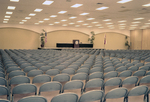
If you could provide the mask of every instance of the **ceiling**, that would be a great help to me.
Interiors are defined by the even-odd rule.
[[[44,0],[19,0],[19,2],[13,2],[9,0],[0,0],[0,15],[1,13],[0,20],[0,24],[14,24],[29,25],[52,26],[56,27],[60,26],[69,27],[84,27],[89,28],[110,29],[123,29],[127,30],[136,29],[142,29],[149,28],[150,26],[150,6],[147,7],[142,5],[144,5],[150,3],[150,0],[133,0],[129,2],[123,4],[121,3],[116,3],[121,0],[48,0],[50,1],[54,1],[52,4],[48,5],[44,5],[42,4],[46,1]],[[81,4],[83,5],[77,8],[70,7],[74,5],[75,4]],[[95,10],[100,7],[109,7],[109,8],[102,10]],[[38,8],[43,9],[41,12],[35,12],[34,10]],[[8,7],[9,6],[15,6],[14,10],[7,9]],[[67,11],[67,12],[63,14],[59,14],[60,11]],[[29,16],[30,12],[31,13],[37,14],[34,16]],[[79,15],[82,13],[90,13],[87,15]],[[136,18],[144,18],[140,20],[133,20]],[[52,15],[57,15],[57,17],[49,17]],[[11,14],[6,14],[7,11],[13,13]],[[89,18],[95,18],[92,20],[86,20]],[[29,19],[25,19],[25,17],[32,17]],[[106,19],[110,19],[110,21],[105,21],[103,20],[108,20]],[[118,21],[123,21],[125,20],[127,22],[120,22]],[[72,17],[77,17],[73,19],[69,18]],[[47,18],[50,20],[45,20],[43,19]],[[7,16],[11,16],[9,17],[7,19]],[[77,22],[79,21],[84,21],[82,22]],[[39,21],[43,21],[44,22],[39,22]]]

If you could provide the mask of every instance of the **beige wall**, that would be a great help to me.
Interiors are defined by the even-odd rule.
[[[142,49],[142,45],[141,47],[142,42],[142,38],[143,30],[133,30],[135,31],[132,31],[131,30],[130,35],[131,49],[138,50]]]
[[[144,31],[143,29],[142,42],[142,49],[145,50],[150,50],[150,29],[145,29]]]
[[[49,32],[47,35],[47,44],[46,42],[45,47],[54,47],[55,48],[56,47],[56,43],[73,43],[73,40],[78,40],[83,43],[88,43],[88,37],[90,36],[84,33],[70,30],[59,30],[57,31]]]
[[[39,45],[39,34],[35,32],[29,30],[16,28],[8,27],[10,28],[0,28],[0,49],[37,49]]]
[[[126,45],[125,47],[126,38],[125,40],[125,35],[119,33],[111,32],[105,32],[107,33],[102,33],[98,34],[95,35],[94,48],[104,48],[102,49],[106,48],[104,49],[110,49],[114,50],[119,49],[127,49]],[[105,46],[104,45],[104,35],[106,34],[106,40],[107,42]]]

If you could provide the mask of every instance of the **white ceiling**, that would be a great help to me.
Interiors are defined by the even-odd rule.
[[[38,25],[49,26],[47,25],[55,27],[66,25],[66,27],[70,26],[71,27],[76,27],[76,25],[80,25],[77,27],[82,27],[89,28],[87,27],[96,28],[100,27],[100,29],[119,29],[121,28],[126,30],[130,30],[135,24],[131,22],[136,22],[138,21],[137,25],[135,29],[140,29],[144,26],[146,25],[146,29],[150,27],[150,24],[146,24],[146,23],[150,23],[150,6],[148,7],[141,6],[150,3],[150,0],[133,0],[124,4],[116,3],[121,0],[53,0],[54,2],[50,5],[42,5],[42,3],[46,0],[21,0],[18,2],[10,2],[10,0],[0,0],[0,24],[3,24],[4,19],[8,19],[4,17],[7,16],[11,16],[6,24],[21,24],[18,22],[22,22],[22,20],[25,20],[25,17],[30,17],[29,14],[32,13],[36,13],[36,15],[35,16],[31,16],[31,19],[27,20],[23,25],[34,25],[40,21],[44,21],[43,23],[39,23]],[[81,7],[75,8],[70,7],[75,4],[83,4]],[[101,7],[105,6],[110,8],[103,10],[97,10],[95,9]],[[16,6],[15,10],[8,10],[7,7],[10,6]],[[37,8],[44,9],[40,12],[35,12],[33,11]],[[68,11],[64,14],[58,14],[59,11]],[[6,11],[10,11],[14,13],[12,14],[6,14]],[[145,19],[139,20],[132,20],[136,18],[141,18],[141,17]],[[126,22],[122,23],[117,22],[122,20],[126,20]],[[57,15],[57,17],[53,18],[49,17],[52,15]],[[74,16],[78,17],[74,19],[68,19],[73,16]],[[79,15],[82,13],[90,13],[87,15]],[[87,20],[87,18],[96,18],[93,20]],[[111,21],[102,21],[106,19],[111,19]],[[49,18],[51,20],[42,20],[45,18]],[[68,21],[60,21],[64,19]],[[58,24],[54,23],[56,22],[61,22]],[[120,24],[124,24],[122,28]],[[81,20],[84,22],[76,22],[79,21]],[[99,22],[97,23],[91,23],[93,22]],[[111,24],[105,24],[107,23],[113,23]],[[73,24],[68,24],[70,23],[75,23]],[[50,24],[55,24],[53,25],[48,25]],[[89,24],[87,25],[82,25],[84,24]],[[101,26],[96,26],[96,25],[100,25]]]

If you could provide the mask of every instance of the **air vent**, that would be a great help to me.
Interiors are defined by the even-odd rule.
[[[127,12],[132,10],[130,9],[127,9],[119,11],[120,12]]]
[[[146,14],[150,13],[150,10],[145,8],[140,9],[142,10],[138,10],[139,13],[137,14]]]

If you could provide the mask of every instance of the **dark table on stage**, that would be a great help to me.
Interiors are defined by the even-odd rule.
[[[75,44],[69,43],[58,43],[57,42],[56,47],[72,47],[73,49],[74,45]],[[86,48],[93,48],[93,44],[79,44],[79,48],[83,47]]]

